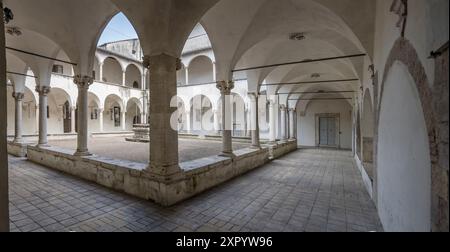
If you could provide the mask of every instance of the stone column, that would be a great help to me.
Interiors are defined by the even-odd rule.
[[[188,85],[189,83],[189,68],[187,67],[185,67],[185,84]]]
[[[12,95],[15,100],[15,137],[14,142],[17,143],[21,143],[23,140],[22,135],[23,122],[22,113],[23,111],[22,104],[24,96],[24,93],[20,93],[16,92]]]
[[[275,101],[271,100],[269,100],[269,124],[270,128],[269,137],[269,144],[276,144],[276,128],[275,115],[275,111],[276,105]]]
[[[191,113],[191,110],[187,110],[186,113],[186,129],[187,133],[191,133],[192,131]]]
[[[43,147],[48,146],[47,131],[47,113],[48,99],[48,95],[50,92],[51,88],[47,86],[36,86],[36,91],[39,95],[39,138],[38,145],[39,147]]]
[[[232,115],[232,110],[231,91],[234,87],[234,82],[230,81],[219,81],[216,86],[221,93],[222,101],[222,134],[223,148],[221,156],[234,157],[232,146],[232,122],[233,124]]]
[[[126,86],[126,71],[123,71],[122,78],[122,86]]]
[[[126,111],[122,111],[121,114],[121,128],[124,132],[126,129]]]
[[[39,113],[40,115],[39,110],[39,105],[38,103],[35,107],[35,128],[36,128],[35,132],[38,136],[39,132]]]
[[[99,66],[99,81],[102,82],[103,82],[103,67],[104,63],[100,63]]]
[[[290,140],[294,140],[295,138],[295,129],[296,131],[295,124],[295,114],[296,110],[294,109],[289,109],[289,134]]]
[[[177,79],[176,72],[181,69],[181,61],[175,57],[165,54],[150,56],[145,56],[143,65],[149,68],[151,85],[149,85],[150,93],[150,104],[149,108],[150,120],[150,164],[148,169],[149,173],[158,177],[162,176],[165,180],[181,172],[178,162],[178,130],[176,125],[171,126],[171,117],[177,111],[177,107],[170,107],[171,99],[177,95]]]
[[[5,47],[5,32],[0,33],[0,48],[3,48],[0,51],[0,79],[2,86],[0,89],[0,232],[9,232],[9,227],[10,223],[9,216],[9,185],[8,166],[7,139],[7,105],[6,72],[6,54],[4,49]],[[0,30],[4,31],[4,24],[3,11],[0,11],[0,18],[1,22],[0,26]],[[0,9],[3,10],[3,5],[2,0],[0,0]]]
[[[217,63],[213,62],[213,81],[216,82],[216,64]]]
[[[99,130],[101,134],[104,130],[103,127],[104,127],[103,123],[104,125],[104,109],[103,108],[99,109]]]
[[[78,127],[77,128],[78,132],[77,137],[77,152],[73,155],[80,156],[87,156],[91,155],[88,150],[88,119],[89,115],[88,110],[88,91],[89,87],[93,82],[93,78],[88,76],[82,76],[78,75],[74,78],[74,82],[78,87],[78,110],[77,123]]]
[[[218,136],[220,133],[220,129],[219,114],[217,109],[216,108],[213,112],[214,117],[213,121],[214,119],[214,130]]]
[[[145,113],[141,112],[143,113],[140,113],[140,124],[145,124],[145,120],[144,122],[145,118]]]
[[[76,106],[75,106],[71,108],[71,133],[76,133],[76,108],[77,110]]]
[[[287,141],[286,126],[286,121],[287,110],[285,105],[280,105],[280,110],[281,116],[280,121],[281,119],[281,140],[282,142],[286,142]]]
[[[259,120],[259,114],[258,101],[259,97],[258,93],[248,93],[249,97],[251,101],[251,107],[250,111],[251,117],[250,123],[251,129],[252,144],[252,148],[260,149],[261,148],[260,143]]]

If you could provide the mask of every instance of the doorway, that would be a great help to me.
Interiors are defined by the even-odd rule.
[[[340,146],[339,118],[339,114],[317,114],[316,117],[316,145],[319,147],[324,147],[339,148]]]

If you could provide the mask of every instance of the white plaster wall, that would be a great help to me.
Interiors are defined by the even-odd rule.
[[[403,64],[396,62],[390,71],[385,86],[383,101],[380,113],[378,155],[378,207],[381,220],[386,231],[430,231],[430,217],[431,173],[428,138],[425,121],[418,93],[412,78]]]
[[[348,102],[344,101],[312,101],[308,106],[305,116],[301,116],[300,112],[301,108],[297,108],[298,114],[297,113],[298,123],[297,131],[298,141],[298,145],[301,146],[315,147],[316,143],[316,122],[315,118],[316,114],[332,113],[333,114],[340,114],[340,130],[342,133],[340,136],[340,144],[341,148],[346,149],[352,149],[352,108]]]

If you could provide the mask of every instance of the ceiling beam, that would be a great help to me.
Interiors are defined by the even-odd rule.
[[[267,65],[258,66],[232,70],[233,74],[235,72],[239,72],[253,70],[268,68],[283,66],[309,63],[320,62],[334,60],[343,59],[361,57],[366,56],[365,52],[360,54],[355,54],[342,56],[313,59],[309,59],[305,60],[297,61],[282,63]]]
[[[28,77],[37,78],[36,76],[25,74],[15,72],[7,71],[7,74],[9,74],[23,76]]]
[[[314,92],[293,92],[287,93],[289,92],[283,93],[278,93],[276,94],[282,95],[299,94],[330,94],[347,93],[354,93],[357,91],[316,91]]]
[[[308,101],[323,100],[353,100],[353,98],[313,98],[309,99],[289,99],[287,100],[294,101]]]
[[[335,80],[314,81],[295,82],[277,83],[261,84],[261,86],[272,86],[289,85],[297,85],[316,84],[330,83],[345,82],[350,82],[359,81],[359,79],[355,78],[351,79],[347,79]]]

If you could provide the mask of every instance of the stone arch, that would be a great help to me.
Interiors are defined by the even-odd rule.
[[[191,60],[188,66],[189,78],[186,83],[193,84],[197,84],[210,83],[214,82],[213,65],[213,61],[209,57],[202,55],[200,55]]]
[[[430,211],[431,215],[430,220],[430,231],[442,226],[448,230],[448,172],[446,178],[439,175],[441,168],[435,160],[439,160],[439,155],[437,139],[437,134],[438,130],[435,110],[433,108],[432,92],[429,85],[425,70],[421,62],[415,49],[409,41],[403,38],[399,38],[395,43],[386,62],[383,80],[381,84],[381,96],[377,107],[374,136],[375,150],[374,160],[375,176],[374,186],[375,198],[380,207],[379,187],[380,188],[378,175],[380,168],[380,156],[380,125],[382,105],[385,103],[387,93],[385,91],[390,71],[397,64],[403,65],[406,73],[410,75],[411,81],[415,86],[413,87],[416,91],[418,96],[421,108],[420,113],[423,115],[429,149],[429,156],[431,168],[431,174],[429,174],[431,182],[431,200]],[[442,190],[447,193],[447,197],[442,197]]]
[[[111,56],[109,56],[104,60],[103,65],[103,79],[102,81],[115,84],[122,85],[123,79],[123,68],[119,60]]]
[[[128,100],[126,110],[126,130],[132,130],[134,124],[139,124],[141,123],[141,119],[142,107],[143,107],[141,103],[138,98],[133,97]]]
[[[126,69],[126,86],[133,88],[141,89],[142,87],[142,70],[138,70],[140,69],[134,64],[129,64]]]
[[[122,114],[125,113],[125,109],[123,101],[120,97],[114,94],[111,94],[105,98],[104,107],[104,124],[103,126],[105,131],[121,131],[123,127],[123,118]]]

